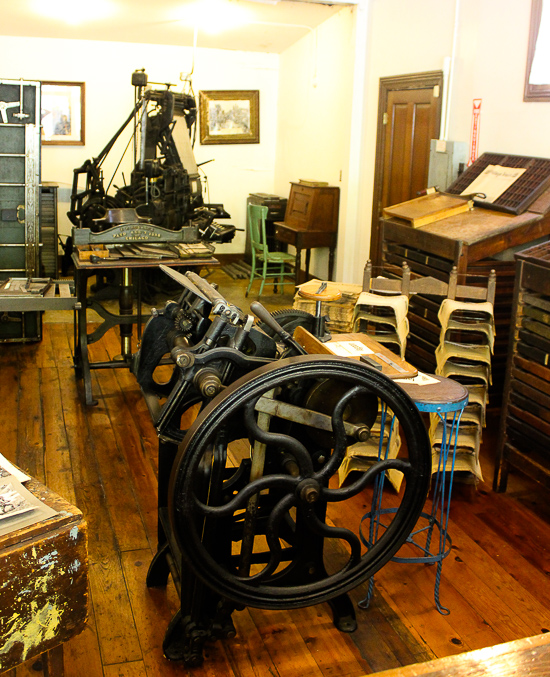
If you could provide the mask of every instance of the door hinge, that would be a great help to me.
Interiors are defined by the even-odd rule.
[[[388,123],[389,117],[387,112],[384,112],[383,115],[383,125],[387,125]]]

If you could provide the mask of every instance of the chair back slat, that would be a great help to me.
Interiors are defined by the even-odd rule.
[[[266,219],[268,212],[268,207],[262,205],[248,204],[248,215],[250,239],[254,254],[257,252],[261,254],[267,255],[268,251],[266,233]]]

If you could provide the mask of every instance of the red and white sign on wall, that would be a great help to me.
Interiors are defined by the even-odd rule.
[[[469,167],[478,157],[479,145],[480,119],[480,115],[482,99],[474,99],[473,101],[472,122],[470,140],[470,150],[468,164]]]

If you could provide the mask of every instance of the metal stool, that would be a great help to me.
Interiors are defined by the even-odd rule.
[[[342,294],[336,285],[332,283],[322,282],[320,286],[314,290],[308,289],[303,285],[298,291],[298,295],[303,299],[316,301],[315,323],[313,335],[323,342],[330,340],[332,336],[326,330],[326,325],[327,316],[322,315],[322,302],[336,301],[340,299]]]
[[[406,557],[394,556],[392,561],[407,563],[437,563],[434,597],[436,607],[441,614],[447,615],[450,610],[440,604],[439,591],[443,559],[450,553],[452,542],[447,533],[459,423],[463,411],[468,401],[468,391],[463,385],[446,378],[429,375],[432,383],[420,386],[418,379],[402,380],[398,381],[401,386],[413,400],[419,411],[437,414],[442,423],[444,431],[438,465],[435,476],[431,511],[422,513],[416,528],[406,541],[422,551],[417,557]],[[375,545],[381,529],[385,529],[388,525],[382,523],[381,516],[395,513],[395,508],[382,508],[382,501],[385,478],[383,474],[375,480],[371,510],[363,516],[362,523],[368,522],[368,537],[361,531],[362,543],[369,548]],[[367,596],[358,604],[362,608],[368,608],[374,588],[374,579],[370,578]],[[389,440],[386,445],[380,444],[379,458],[383,459],[389,448]],[[392,414],[386,411],[382,413],[384,417]],[[434,528],[438,529],[434,538]],[[393,421],[390,427],[392,431]]]

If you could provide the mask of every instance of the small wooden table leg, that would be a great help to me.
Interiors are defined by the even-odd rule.
[[[43,670],[44,677],[64,677],[64,664],[63,655],[64,657],[63,645],[61,644],[42,654]]]
[[[334,264],[335,258],[335,248],[330,246],[329,250],[328,271],[328,281],[332,281],[333,279]]]
[[[298,286],[300,284],[301,262],[301,249],[297,247],[296,246],[295,263],[295,286]]]

